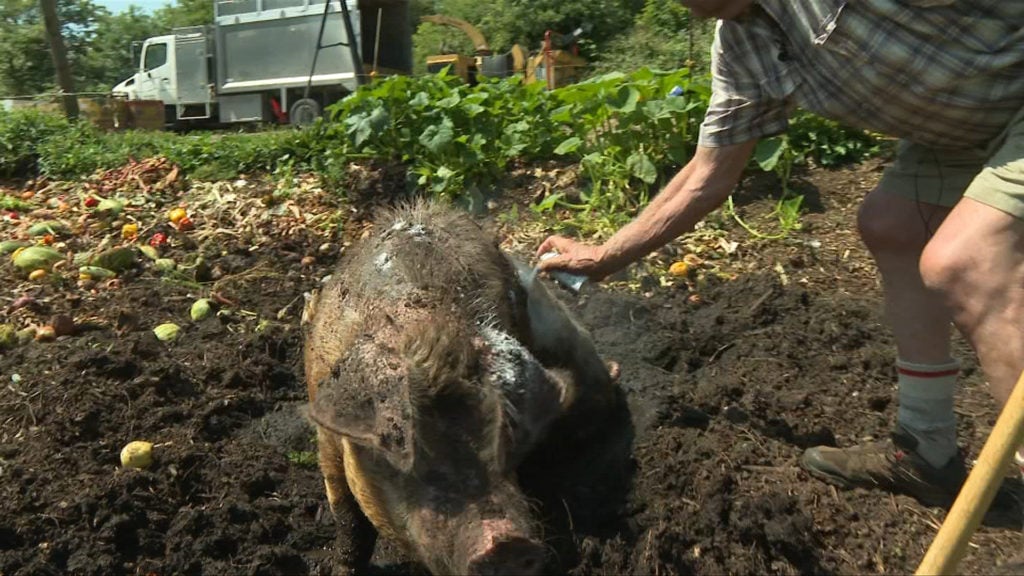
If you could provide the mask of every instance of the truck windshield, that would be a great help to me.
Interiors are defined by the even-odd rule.
[[[152,44],[146,47],[144,58],[144,71],[148,71],[161,66],[167,62],[167,43],[160,43],[158,44]]]

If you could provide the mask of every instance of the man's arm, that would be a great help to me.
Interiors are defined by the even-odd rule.
[[[756,139],[743,143],[715,148],[699,146],[694,156],[669,183],[632,222],[622,228],[601,246],[589,246],[561,236],[550,236],[539,246],[538,255],[553,250],[559,251],[559,256],[543,260],[538,264],[541,270],[561,270],[586,275],[594,279],[601,279],[625,267],[694,228],[697,222],[723,203],[737,183],[756,145]]]

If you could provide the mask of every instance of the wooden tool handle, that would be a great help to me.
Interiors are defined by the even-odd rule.
[[[919,576],[953,574],[965,553],[970,539],[988,510],[1004,478],[1007,464],[1024,439],[1024,374],[1022,374],[1001,413],[961,491],[916,572]]]

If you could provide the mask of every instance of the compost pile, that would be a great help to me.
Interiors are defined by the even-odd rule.
[[[300,412],[304,399],[299,322],[304,293],[316,288],[348,244],[358,241],[375,206],[392,201],[403,179],[394,169],[353,167],[343,197],[306,175],[287,184],[258,178],[212,183],[189,182],[167,161],[149,158],[80,182],[18,182],[7,185],[2,222],[0,401],[0,574],[330,574],[334,529],[316,463],[314,434]],[[907,573],[915,569],[945,515],[908,498],[861,490],[843,491],[810,479],[796,465],[803,448],[820,444],[845,445],[887,435],[895,411],[892,337],[882,323],[880,293],[872,264],[853,232],[857,204],[879,177],[879,164],[801,174],[796,185],[810,211],[783,240],[757,240],[727,219],[655,254],[620,282],[585,287],[581,296],[561,294],[592,331],[603,354],[621,364],[628,415],[574,457],[529,462],[522,475],[545,520],[547,541],[559,555],[561,569],[570,574]],[[966,371],[957,407],[964,447],[975,457],[997,415],[972,355],[957,343]],[[545,233],[526,218],[503,218],[512,203],[525,215],[539,185],[526,175],[481,219],[500,233],[508,250],[528,254]],[[1019,527],[982,527],[962,567],[966,573],[989,573],[1020,549]],[[745,182],[736,204],[750,222],[771,212],[775,183],[762,176]],[[387,542],[379,543],[374,573],[407,573],[417,569]],[[134,439],[152,443],[153,463],[142,470],[121,467],[120,450]]]

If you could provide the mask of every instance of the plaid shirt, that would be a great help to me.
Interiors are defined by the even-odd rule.
[[[831,119],[938,148],[981,148],[998,136],[1024,104],[1024,2],[1017,0],[761,0],[740,20],[719,22],[712,50],[712,99],[699,134],[702,146],[725,146],[785,132],[789,110],[797,105]]]

